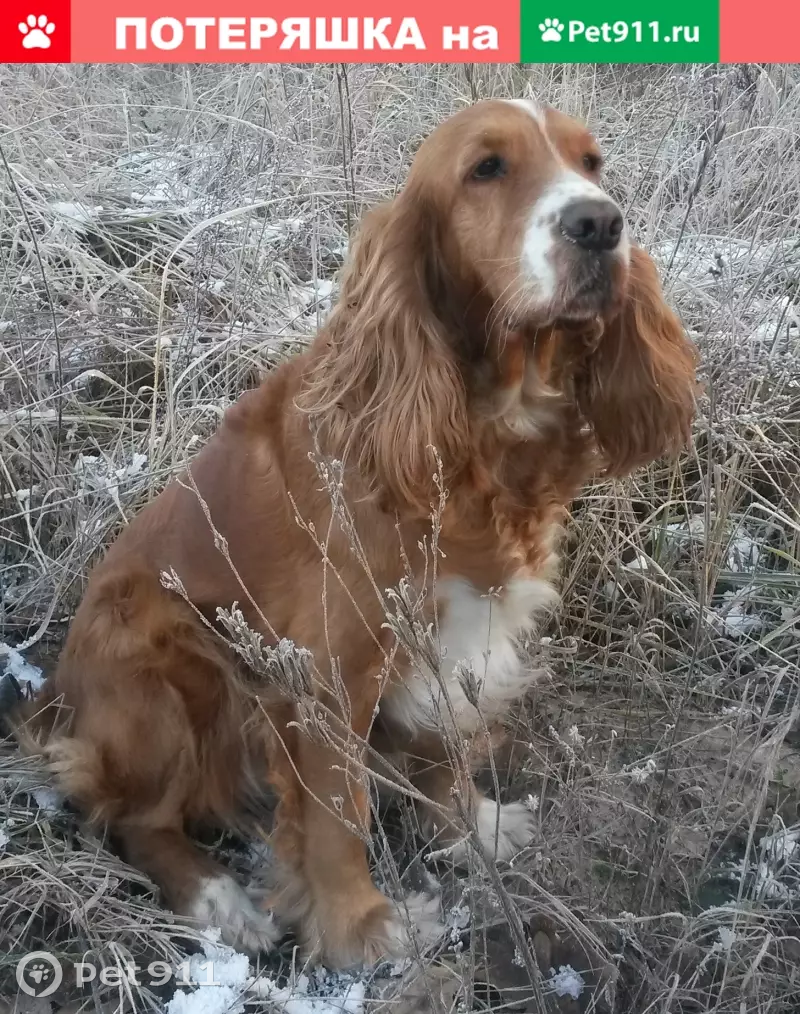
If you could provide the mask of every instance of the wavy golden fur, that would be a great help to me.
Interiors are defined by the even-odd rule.
[[[324,961],[340,967],[410,946],[392,903],[372,885],[364,842],[371,823],[365,759],[399,758],[430,828],[445,842],[458,843],[463,830],[453,791],[476,820],[479,839],[502,860],[523,844],[529,827],[523,808],[484,799],[452,758],[432,709],[438,680],[449,688],[453,714],[441,722],[461,737],[475,734],[475,707],[451,674],[491,596],[494,620],[475,701],[495,721],[531,680],[516,643],[553,596],[558,532],[570,501],[597,470],[620,475],[686,443],[693,413],[694,353],[674,313],[665,305],[653,262],[631,244],[618,211],[599,186],[599,151],[586,129],[558,112],[523,103],[487,102],[463,111],[439,127],[421,147],[401,195],[366,216],[353,249],[337,306],[309,350],[271,372],[260,387],[243,395],[182,479],[174,481],[126,528],[93,573],[44,699],[46,715],[62,705],[57,721],[40,721],[45,748],[63,788],[88,816],[109,824],[129,860],[152,875],[177,913],[221,925],[227,940],[253,950],[271,945],[277,933],[269,914],[186,837],[187,820],[236,823],[249,796],[272,784],[280,799],[273,836],[279,864],[272,907]],[[215,609],[237,602],[268,646],[286,638],[313,656],[313,702],[262,678],[244,678],[240,661],[218,634]],[[386,630],[387,590],[406,579],[442,638],[441,671],[425,684],[412,650]],[[333,501],[315,461],[336,459]],[[430,559],[430,515],[439,510],[438,556]],[[164,587],[159,575],[173,569],[186,597]],[[328,737],[312,733],[321,714]]]

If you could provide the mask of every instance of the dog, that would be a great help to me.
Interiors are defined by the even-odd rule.
[[[557,599],[558,546],[570,502],[593,475],[622,476],[687,444],[695,406],[695,350],[664,300],[655,264],[631,239],[621,209],[601,186],[602,155],[587,128],[552,108],[525,100],[491,100],[466,108],[440,124],[420,146],[400,194],[365,215],[343,274],[339,302],[307,351],[274,368],[259,387],[243,394],[189,468],[137,515],[94,570],[41,703],[52,719],[41,739],[61,789],[90,820],[112,829],[128,861],[151,876],[177,914],[219,926],[227,942],[254,952],[274,945],[281,922],[295,926],[305,947],[333,968],[406,952],[415,943],[396,902],[380,892],[371,879],[365,843],[370,827],[369,770],[398,759],[427,831],[462,861],[473,846],[497,861],[508,859],[531,838],[531,817],[522,803],[501,804],[481,794],[451,746],[476,741],[503,718],[536,677],[521,647]],[[273,837],[278,879],[268,910],[186,836],[187,822],[210,821],[235,826],[247,799],[272,787],[278,798]],[[429,904],[418,902],[418,919],[433,918]],[[230,647],[237,628],[250,649]]]

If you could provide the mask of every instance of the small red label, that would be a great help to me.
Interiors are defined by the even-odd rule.
[[[0,63],[56,63],[69,62],[71,58],[71,47],[70,0],[6,0],[0,15]]]

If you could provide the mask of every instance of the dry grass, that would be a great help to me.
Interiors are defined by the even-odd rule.
[[[800,600],[800,241],[800,75],[796,68],[386,67],[41,67],[0,70],[0,540],[0,638],[49,667],[91,560],[144,498],[158,489],[213,428],[225,407],[266,368],[307,341],[328,309],[349,231],[363,209],[399,186],[417,142],[444,114],[476,97],[535,94],[590,121],[608,154],[607,181],[628,212],[635,235],[664,265],[670,297],[700,345],[707,388],[693,451],[676,467],[653,468],[620,485],[593,487],[574,509],[561,610],[540,646],[550,676],[525,703],[514,724],[514,747],[496,760],[496,776],[510,797],[533,796],[539,821],[535,843],[499,875],[480,865],[464,880],[439,865],[456,943],[441,960],[439,1009],[538,1010],[507,926],[509,902],[529,928],[540,964],[570,964],[585,971],[581,1009],[626,1012],[788,1012],[800,1009],[798,683]],[[146,882],[80,829],[73,814],[42,808],[41,773],[7,744],[0,758],[0,995],[13,993],[11,971],[20,954],[40,947],[72,957],[93,949],[175,959],[185,944]],[[423,881],[410,815],[400,807],[385,813],[388,843]],[[153,991],[98,988],[87,1009],[161,1009]],[[416,985],[396,982],[383,1011],[423,1011]],[[242,844],[210,839],[245,874],[253,862]],[[474,981],[495,983],[484,1000],[471,999]],[[393,870],[379,839],[379,871]]]

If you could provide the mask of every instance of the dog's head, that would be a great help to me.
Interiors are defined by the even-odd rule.
[[[631,244],[621,209],[600,187],[601,153],[589,131],[570,117],[527,101],[488,101],[459,112],[437,128],[418,149],[402,193],[366,216],[355,242],[339,303],[328,326],[325,365],[312,386],[312,401],[327,423],[334,447],[357,450],[362,471],[401,505],[430,503],[433,445],[451,474],[470,458],[477,404],[472,382],[485,362],[496,362],[511,335],[532,350],[543,331],[561,348],[556,357],[571,368],[564,387],[595,434],[609,471],[620,474],[685,443],[694,409],[694,355],[678,320],[664,302],[655,266],[645,252]],[[523,365],[528,371],[537,359],[532,353]]]

